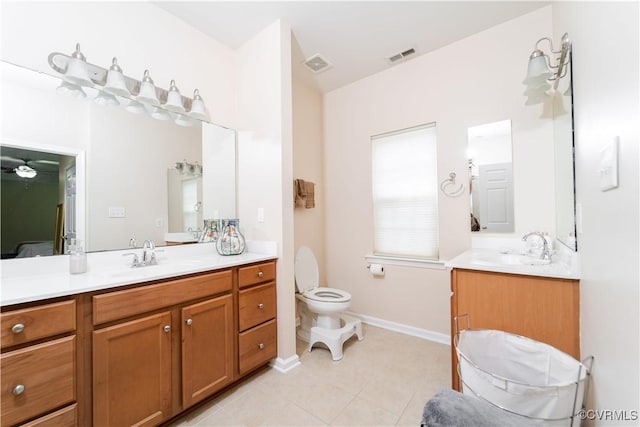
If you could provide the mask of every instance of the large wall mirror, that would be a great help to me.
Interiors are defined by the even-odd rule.
[[[41,243],[42,250],[23,251],[23,256],[48,254],[48,246],[56,246],[55,221],[58,204],[63,207],[66,235],[74,231],[70,222],[79,211],[83,216],[78,236],[85,239],[88,251],[126,249],[133,237],[139,242],[150,239],[163,246],[171,233],[197,233],[205,218],[236,218],[236,131],[210,123],[197,121],[190,126],[180,126],[172,120],[159,120],[147,114],[134,114],[120,107],[106,107],[89,100],[60,94],[56,89],[62,82],[56,77],[1,61],[3,118],[2,141],[2,258],[16,257],[26,243]],[[84,153],[84,207],[74,207],[65,194],[71,192],[68,181],[73,179],[68,173],[75,157],[58,155],[64,151]],[[44,178],[48,178],[47,196],[35,197],[48,200],[45,208],[28,207],[29,216],[15,214],[16,206],[44,189]],[[18,176],[14,170],[21,165],[34,169],[40,178],[35,180]],[[5,228],[17,231],[5,235]],[[56,147],[53,151],[41,147]],[[195,166],[183,168],[179,164]]]
[[[556,241],[577,252],[575,212],[575,185],[571,61],[569,60],[567,73],[560,81],[554,93],[546,98],[544,103],[526,106],[537,114],[526,125],[505,120],[468,127],[468,151],[470,195],[471,231],[475,233],[513,233],[518,230],[517,224],[520,220],[521,231],[539,231],[552,233]],[[555,221],[545,223],[541,229],[536,229],[537,223],[531,219],[532,213],[517,207],[517,201],[540,195],[544,203],[532,207],[538,212],[545,209],[553,209]],[[512,124],[519,127],[520,135],[527,132],[527,127],[548,126],[548,137],[543,141],[536,141],[527,146],[520,141],[513,141]],[[553,181],[549,181],[550,187],[537,184],[542,174],[553,174]],[[520,151],[520,163],[516,164],[512,159],[517,150],[528,150],[524,156]],[[523,215],[528,215],[528,221],[523,225]],[[532,172],[522,173],[523,168]],[[521,173],[516,175],[517,167]],[[548,151],[546,143],[551,145]],[[525,230],[521,227],[533,227]]]

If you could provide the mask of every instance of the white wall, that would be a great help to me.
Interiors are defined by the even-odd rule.
[[[108,68],[113,57],[117,57],[125,75],[141,80],[144,70],[148,69],[157,86],[167,89],[171,79],[175,79],[178,87],[185,96],[192,96],[194,88],[199,88],[214,122],[229,127],[234,127],[234,85],[233,50],[189,26],[178,18],[150,3],[139,2],[2,2],[1,55],[4,60],[42,71],[53,72],[46,59],[51,52],[73,53],[78,42],[88,62]]]
[[[583,356],[594,355],[595,359],[591,397],[593,409],[625,411],[639,410],[639,281],[639,162],[638,147],[640,143],[639,116],[639,11],[637,2],[560,2],[553,5],[554,39],[558,40],[567,31],[573,43],[575,138],[576,148],[577,202],[583,206],[583,231],[577,236],[581,262],[581,352]],[[619,187],[605,192],[599,190],[599,170],[600,152],[615,136],[619,136]],[[601,419],[595,422],[599,425],[638,425],[638,420]]]
[[[515,236],[521,236],[531,229],[553,231],[555,226],[553,193],[543,189],[553,188],[553,174],[542,172],[552,166],[552,121],[540,119],[541,108],[525,107],[522,81],[533,45],[538,38],[551,32],[551,7],[546,7],[349,85],[326,94],[324,101],[325,132],[326,244],[328,281],[332,286],[345,289],[352,293],[352,311],[444,334],[449,334],[449,275],[447,271],[391,266],[385,267],[385,279],[374,279],[368,273],[364,256],[372,252],[373,233],[371,199],[370,136],[436,121],[438,144],[438,176],[441,181],[454,171],[460,178],[468,175],[466,152],[468,127],[508,119],[512,121],[515,200]],[[440,258],[446,260],[468,249],[471,244],[468,190],[458,198],[439,197],[440,231]]]
[[[293,175],[291,89],[291,33],[289,28],[278,20],[238,48],[236,58],[237,81],[238,156],[239,178],[238,184],[240,229],[248,240],[266,240],[278,242],[277,282],[278,356],[277,366],[286,369],[288,364],[297,362],[295,339],[295,307],[293,269],[293,222],[292,187]],[[258,222],[258,209],[264,209],[264,222]]]
[[[323,135],[322,124],[323,120],[322,111],[322,94],[301,80],[293,78],[293,147],[294,151],[293,172],[295,178],[315,182],[315,208],[309,208],[299,207],[294,209],[295,246],[296,252],[300,246],[308,246],[314,253],[318,264],[321,284],[326,284],[325,271],[325,229],[324,225],[325,211],[324,186]]]

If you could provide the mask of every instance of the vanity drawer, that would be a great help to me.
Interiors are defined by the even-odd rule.
[[[239,271],[239,287],[241,288],[268,281],[275,280],[276,270],[276,263],[273,261],[240,268]]]
[[[75,336],[70,336],[2,354],[0,358],[2,427],[15,424],[71,402],[75,401]]]
[[[239,330],[242,331],[271,319],[275,317],[276,313],[276,293],[275,282],[266,284],[239,291]]]
[[[18,310],[4,312],[0,314],[1,334],[1,342],[2,348],[4,348],[71,331],[76,330],[76,313],[74,300],[70,300],[49,304],[36,306]]]
[[[77,404],[69,405],[69,406],[37,419],[25,424],[22,424],[21,427],[47,427],[51,426],[60,427],[74,427],[78,425],[77,416]]]
[[[239,373],[243,374],[265,363],[277,355],[277,336],[276,319],[271,320],[271,321],[239,334]]]
[[[218,294],[232,289],[232,270],[224,271],[169,281],[153,285],[149,285],[132,289],[112,292],[100,295],[93,296],[93,325],[138,314],[144,313],[173,305],[180,304],[195,299]]]

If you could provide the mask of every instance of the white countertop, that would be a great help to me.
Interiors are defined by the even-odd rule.
[[[467,251],[450,260],[446,263],[446,267],[514,274],[566,279],[580,279],[577,260],[563,256],[554,256],[552,263],[544,265],[537,265],[519,264],[518,259],[521,255],[515,252],[502,253],[498,249],[488,248],[475,248]],[[505,264],[503,261],[509,261]]]
[[[57,256],[2,260],[1,266],[0,305],[4,306],[112,288],[120,286],[227,268],[276,258],[278,252],[274,242],[259,242],[255,244],[248,244],[249,251],[239,255],[223,256],[216,253],[214,244],[197,244],[166,247],[160,248],[163,252],[158,252],[158,265],[130,268],[131,257],[122,257],[123,253],[132,252],[140,253],[141,249],[95,253],[88,253],[88,268],[86,274],[69,274],[69,257],[65,255]]]

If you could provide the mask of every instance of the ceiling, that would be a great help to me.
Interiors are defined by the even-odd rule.
[[[291,27],[295,43],[292,56],[294,75],[312,83],[322,92],[330,91],[376,73],[417,56],[437,49],[496,25],[550,4],[542,1],[336,1],[288,1],[282,2],[260,1],[161,1],[154,4],[234,50],[279,18]],[[315,54],[320,54],[333,66],[318,74],[314,74],[300,64]],[[387,58],[410,48],[416,49],[416,53],[392,65]]]

